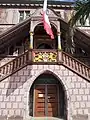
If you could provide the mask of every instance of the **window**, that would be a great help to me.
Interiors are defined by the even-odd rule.
[[[27,19],[30,15],[30,11],[25,11],[26,17]]]
[[[19,22],[20,22],[29,17],[30,15],[30,11],[21,11],[20,9],[19,14]]]

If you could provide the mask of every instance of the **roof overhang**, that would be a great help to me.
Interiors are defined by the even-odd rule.
[[[15,41],[16,43],[16,40],[19,40],[23,38],[28,34],[29,34],[30,26],[30,22],[31,18],[29,18],[20,23],[15,25],[6,31],[5,31],[1,34],[0,35],[0,50],[1,50],[7,46],[8,45]],[[77,28],[76,29],[74,35],[74,39],[76,44],[80,46],[89,53],[90,53],[90,35],[87,34],[81,30]],[[61,29],[62,29],[67,32],[69,27],[69,25],[62,19],[58,17],[59,22],[60,20],[61,25]]]
[[[30,24],[30,18],[28,18],[28,19],[18,24],[17,24],[10,28],[0,34],[0,51],[2,51],[2,49],[11,44],[19,40],[24,38],[24,37],[28,36],[29,32]]]
[[[27,7],[31,8],[36,7],[42,7],[43,5],[43,1],[41,0],[35,1],[37,0],[0,0],[0,7],[6,8],[10,7],[8,8],[18,8],[18,7],[22,8],[25,7],[23,8]],[[48,1],[48,7],[56,8],[60,8],[58,9],[62,8],[66,8],[70,9],[74,7],[73,6],[74,2],[59,1],[52,0],[50,1]]]
[[[43,1],[45,0],[0,0],[0,3],[15,4],[43,4]],[[57,4],[66,4],[70,5],[74,3],[74,1],[72,1],[68,0],[70,1],[65,0],[67,1],[63,0],[48,0],[48,4],[54,4],[52,5]]]

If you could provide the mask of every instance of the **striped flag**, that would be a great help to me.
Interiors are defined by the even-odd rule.
[[[43,20],[44,28],[46,31],[46,33],[50,35],[51,39],[54,39],[53,31],[52,31],[51,27],[48,16],[46,13],[47,9],[47,0],[44,0],[43,11],[43,15],[42,13],[43,17]]]

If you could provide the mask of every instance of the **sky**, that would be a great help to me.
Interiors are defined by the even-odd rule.
[[[57,1],[66,1],[71,2],[75,0],[54,0]]]
[[[47,0],[50,1],[63,1],[72,2],[76,0]]]
[[[0,3],[21,3],[19,2],[24,3],[37,2],[43,2],[45,0],[0,0]],[[66,2],[74,2],[76,0],[46,0],[49,2],[61,2],[59,1],[63,2],[61,1]]]
[[[50,1],[63,1],[72,2],[76,0],[47,0]],[[33,0],[36,1],[42,1],[40,0]]]

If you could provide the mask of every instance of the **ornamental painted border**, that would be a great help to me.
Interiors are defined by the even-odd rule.
[[[50,52],[52,51],[48,52],[44,51],[46,52],[38,51],[34,51],[33,54],[33,62],[57,62],[57,52]]]

